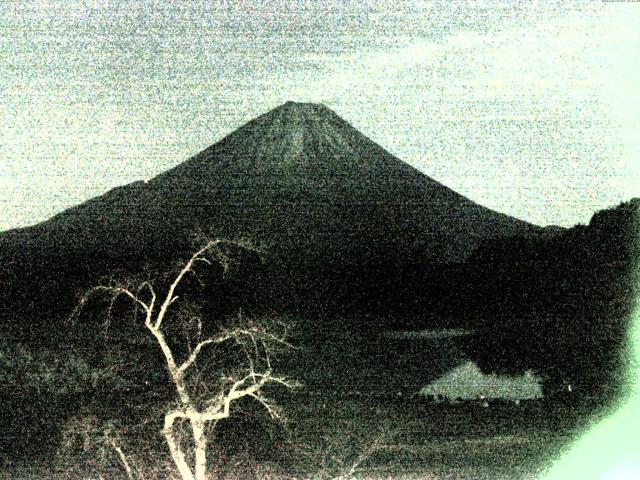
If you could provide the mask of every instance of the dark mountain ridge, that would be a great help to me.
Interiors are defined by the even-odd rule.
[[[362,308],[357,299],[371,297],[371,293],[395,287],[373,285],[366,279],[371,270],[396,285],[407,285],[412,279],[401,272],[464,260],[484,240],[518,235],[527,236],[545,235],[546,230],[478,205],[402,162],[353,128],[325,106],[289,102],[255,119],[178,166],[146,182],[136,182],[112,190],[37,225],[0,234],[0,259],[4,267],[5,306],[0,313],[2,324],[24,321],[44,312],[62,313],[71,307],[75,292],[92,284],[114,269],[134,273],[149,264],[162,268],[190,251],[193,232],[201,231],[217,237],[251,239],[262,245],[267,254],[266,270],[249,289],[260,292],[258,303],[280,309],[312,310],[351,302]],[[41,292],[39,299],[31,296],[35,288]]]

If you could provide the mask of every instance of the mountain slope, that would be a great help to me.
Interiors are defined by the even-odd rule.
[[[250,238],[264,245],[268,256],[268,281],[276,286],[268,296],[292,297],[298,307],[312,296],[319,302],[349,298],[356,292],[367,297],[373,287],[366,277],[372,268],[384,279],[395,277],[395,284],[407,283],[401,274],[407,265],[429,265],[464,260],[483,240],[515,235],[542,235],[545,230],[476,204],[410,167],[358,132],[328,108],[320,105],[289,102],[259,117],[187,161],[145,183],[137,182],[111,191],[33,227],[0,233],[0,259],[6,268],[5,291],[21,304],[5,306],[4,315],[29,314],[47,305],[52,296],[58,300],[58,311],[69,307],[72,290],[90,284],[113,268],[136,272],[146,262],[165,264],[188,252],[192,233],[199,230],[225,238]],[[27,293],[35,286],[48,288],[40,300],[30,299]]]

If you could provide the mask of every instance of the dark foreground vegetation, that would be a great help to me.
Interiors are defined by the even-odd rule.
[[[242,405],[227,422],[218,424],[211,451],[211,478],[433,478],[506,479],[533,478],[558,455],[591,419],[574,413],[574,406],[555,401],[536,400],[516,406],[505,404],[487,409],[474,405],[436,405],[417,400],[401,401],[394,395],[383,393],[377,395],[335,394],[302,390],[285,404],[288,420],[285,425],[275,425],[248,403]],[[63,432],[34,440],[46,444],[44,449],[4,460],[3,469],[6,478],[127,478],[116,454],[109,444],[103,441],[104,413],[92,413],[90,408],[81,424],[66,423]],[[130,419],[127,426],[126,412],[136,412],[136,403],[104,398],[111,415],[120,414],[120,421],[112,424],[112,434],[119,427],[118,440],[134,468],[144,478],[178,478],[172,469],[160,431],[160,422],[138,423],[140,419]],[[42,403],[38,411],[43,414],[58,414],[63,398],[58,405]]]
[[[479,404],[436,404],[412,393],[461,359],[455,355],[430,364],[429,358],[438,358],[431,342],[381,337],[376,341],[353,328],[339,328],[340,319],[327,320],[311,331],[293,328],[291,341],[301,347],[274,360],[273,369],[301,380],[305,386],[293,392],[278,387],[265,391],[271,402],[279,406],[284,421],[274,422],[262,406],[248,398],[235,404],[231,417],[218,423],[211,432],[209,452],[210,478],[470,478],[533,478],[585,428],[603,415],[599,399],[577,395],[524,401],[519,404],[495,402],[485,409]],[[153,353],[144,342],[130,343],[127,348],[115,349],[124,342],[115,336],[100,337],[111,357],[103,356],[100,369],[93,367],[76,351],[35,354],[13,347],[12,360],[22,362],[23,369],[14,371],[28,380],[13,389],[3,389],[4,414],[2,418],[2,470],[8,478],[128,478],[113,445],[118,445],[127,457],[133,471],[145,478],[179,478],[173,466],[162,433],[162,419],[168,405],[173,405],[176,397],[163,371],[151,369]],[[292,325],[306,325],[309,319],[281,318]],[[451,352],[461,348],[462,344],[439,347]],[[401,361],[396,354],[402,351],[408,355]]]

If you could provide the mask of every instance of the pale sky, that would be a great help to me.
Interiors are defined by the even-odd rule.
[[[621,2],[409,1],[236,1],[231,2],[25,1],[0,1],[0,230],[32,224],[114,187],[153,176],[180,163],[254,117],[288,100],[323,102],[391,153],[476,202],[535,223],[568,225],[587,222],[593,212],[640,194],[640,3]]]

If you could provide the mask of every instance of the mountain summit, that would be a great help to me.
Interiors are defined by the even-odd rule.
[[[25,297],[25,289],[34,288],[25,277],[41,285],[58,285],[40,301],[26,303],[36,309],[55,299],[60,309],[67,308],[74,290],[89,285],[114,268],[130,272],[150,261],[165,265],[189,251],[194,230],[225,238],[249,238],[265,246],[269,274],[261,280],[274,285],[277,296],[299,299],[293,303],[306,302],[310,295],[324,299],[369,295],[376,282],[402,284],[413,281],[402,272],[463,260],[484,240],[515,235],[538,235],[543,229],[483,207],[458,194],[391,155],[324,105],[288,102],[256,118],[178,166],[146,182],[138,182],[115,189],[33,227],[0,233],[0,259],[10,267],[6,278],[7,290],[17,299]],[[10,316],[25,308],[8,305],[5,313]]]
[[[326,256],[327,246],[317,242],[323,240],[331,245],[329,251],[340,252],[346,247],[368,257],[372,248],[386,250],[385,245],[404,255],[415,249],[437,262],[458,260],[467,256],[483,239],[537,232],[538,228],[524,222],[479,206],[401,161],[362,134],[324,105],[288,102],[252,121],[184,163],[152,180],[145,188],[152,192],[158,192],[166,205],[179,210],[178,217],[218,217],[232,215],[233,221],[216,224],[216,230],[231,235],[245,235],[278,243],[303,242],[306,256],[318,248]],[[243,225],[235,231],[228,227],[237,223]],[[180,208],[186,202],[189,209]]]
[[[296,176],[306,176],[312,179],[321,176],[349,175],[358,170],[368,176],[386,173],[393,175],[408,175],[410,167],[397,159],[356,130],[323,104],[287,102],[250,122],[170,172],[170,176],[192,175],[211,168],[224,168],[226,158],[232,160],[235,168],[247,168],[246,172],[255,176],[261,174],[280,175],[287,171]]]

